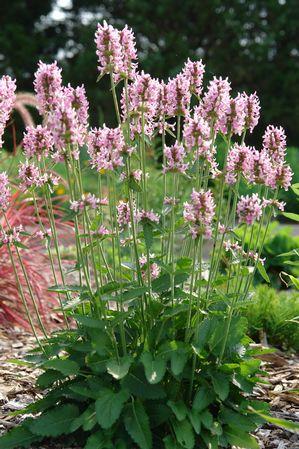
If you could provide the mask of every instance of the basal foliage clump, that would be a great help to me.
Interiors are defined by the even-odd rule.
[[[246,134],[252,132],[258,121],[260,108],[257,95],[241,93],[231,98],[229,80],[215,77],[203,90],[204,66],[201,61],[187,61],[181,73],[166,83],[156,80],[139,70],[133,32],[127,27],[120,31],[105,23],[97,27],[96,40],[100,76],[109,75],[118,126],[90,129],[88,123],[88,104],[83,86],[75,88],[62,85],[61,71],[56,64],[39,64],[34,85],[44,124],[26,130],[23,143],[25,159],[19,167],[20,186],[36,205],[36,196],[42,197],[50,225],[46,230],[37,209],[33,220],[40,224],[39,237],[44,240],[56,283],[48,289],[56,294],[65,322],[65,329],[49,336],[39,316],[39,330],[27,313],[39,346],[27,356],[27,362],[43,370],[36,385],[44,391],[44,397],[21,411],[34,415],[0,439],[0,448],[26,447],[45,438],[63,436],[89,449],[105,448],[180,449],[231,447],[258,448],[258,443],[250,433],[266,419],[295,429],[295,425],[269,416],[267,404],[253,400],[249,396],[263,371],[246,334],[246,320],[238,314],[239,306],[247,297],[256,269],[267,279],[261,254],[265,232],[261,233],[262,226],[268,228],[273,212],[284,207],[277,199],[279,188],[289,188],[292,173],[285,161],[286,142],[283,129],[270,126],[266,130],[261,151],[245,145]],[[57,233],[51,193],[58,180],[54,170],[57,163],[65,164],[70,203],[67,219],[72,222],[77,258],[71,274],[65,268]],[[23,229],[10,227],[9,220],[1,231],[1,244],[6,245],[17,279],[20,268],[26,280],[26,268],[22,262],[26,247],[22,244]],[[164,190],[159,210],[150,208],[155,193],[154,182],[147,174],[148,150],[161,146],[163,159],[162,174]],[[79,160],[83,145],[87,148],[91,166],[98,174],[98,195],[83,192],[84,169]],[[6,122],[13,99],[15,83],[5,77],[1,89],[6,87],[2,124]],[[5,221],[10,192],[8,177],[1,173],[0,206]],[[220,138],[225,142],[224,166],[216,164],[217,142]],[[240,181],[256,187],[255,193],[243,197],[239,195]],[[28,279],[30,298],[34,304],[35,296]],[[26,311],[28,307],[19,282],[20,291]],[[259,231],[253,234],[253,226],[257,222]],[[251,240],[246,249],[244,243],[248,235]],[[241,238],[233,231],[241,228]]]

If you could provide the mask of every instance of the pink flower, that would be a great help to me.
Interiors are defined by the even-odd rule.
[[[123,155],[132,153],[133,149],[127,147],[124,138],[123,133],[120,127],[116,128],[109,128],[104,125],[103,128],[96,128],[90,131],[88,138],[88,153],[91,159],[91,163],[92,167],[97,169],[97,171],[106,170],[112,171],[124,165]]]
[[[11,195],[9,184],[8,176],[7,176],[6,172],[0,172],[0,210],[5,211],[6,211],[9,205],[9,203]]]
[[[37,166],[33,163],[26,160],[24,163],[20,163],[19,168],[18,175],[21,181],[20,188],[21,190],[25,191],[30,188],[33,187],[35,188],[40,187],[45,184],[45,179],[41,174]]]
[[[2,138],[4,133],[5,127],[11,113],[15,100],[15,96],[16,84],[15,80],[12,80],[10,76],[5,75],[0,78],[0,148],[2,148],[3,142]]]
[[[194,188],[191,194],[191,203],[185,202],[184,205],[184,209],[183,214],[185,221],[191,224],[190,229],[191,234],[194,239],[203,234],[208,237],[210,237],[212,232],[211,226],[215,213],[215,205],[212,193],[210,190],[204,191],[205,190],[196,191]]]
[[[244,100],[245,123],[245,127],[250,130],[251,133],[258,123],[260,115],[260,101],[256,93],[254,93],[250,95],[247,95],[244,91],[242,95]]]
[[[86,195],[83,194],[80,200],[75,200],[70,202],[70,209],[74,211],[76,213],[83,211],[85,207],[89,207],[92,209],[96,209],[101,206],[106,205],[107,205],[107,198],[100,199],[93,194],[89,193]]]
[[[273,199],[266,199],[264,198],[262,202],[263,209],[265,207],[271,206],[281,211],[285,211],[284,210],[286,204],[285,202],[281,202],[277,200]]]
[[[51,134],[47,127],[38,124],[35,128],[30,126],[26,127],[26,133],[24,133],[23,144],[24,152],[26,157],[29,158],[36,156],[40,160],[42,153],[47,157],[53,146],[53,139]]]
[[[122,229],[129,225],[131,221],[131,216],[129,202],[119,201],[118,205],[116,206],[117,210],[117,221],[121,229]],[[133,212],[134,216],[135,214],[135,209]]]
[[[41,239],[49,239],[52,235],[52,233],[51,228],[46,228],[48,229],[44,229],[44,231],[40,230],[35,233],[36,237],[40,238]]]
[[[153,212],[153,210],[148,211],[144,210],[142,210],[138,212],[138,219],[141,220],[148,220],[154,223],[159,223],[160,219],[159,215]]]
[[[172,116],[182,115],[186,115],[189,109],[191,97],[190,90],[190,84],[188,79],[183,73],[179,73],[175,78],[169,80],[166,86],[167,111],[167,115]]]
[[[239,94],[236,98],[231,98],[230,101],[229,110],[227,115],[222,126],[221,127],[221,131],[225,134],[229,133],[241,135],[245,128],[245,100],[243,95]]]
[[[21,225],[14,227],[7,231],[3,230],[0,231],[0,243],[5,244],[13,244],[21,242],[21,238],[20,234],[23,232],[23,228],[22,225]]]
[[[120,70],[122,75],[129,78],[133,76],[136,70],[137,64],[132,61],[137,61],[137,55],[135,37],[133,32],[131,28],[126,25],[119,33],[120,38],[120,42],[122,54],[122,61]]]
[[[238,203],[237,208],[237,214],[239,218],[240,222],[244,222],[250,225],[255,221],[257,221],[261,218],[262,214],[262,203],[260,199],[257,194],[252,194],[251,196],[247,195],[246,196],[242,196]]]
[[[119,73],[123,64],[122,56],[122,50],[120,40],[120,35],[119,31],[112,26],[108,25],[105,20],[102,25],[98,24],[97,30],[95,36],[95,41],[97,49],[96,53],[98,57],[98,63],[99,61],[98,69],[101,75],[108,73]]]
[[[188,117],[185,122],[183,130],[183,134],[186,147],[188,151],[195,150],[196,157],[202,157],[210,159],[211,154],[211,130],[209,125],[207,121],[200,117],[200,112],[197,106],[194,112],[194,117]]]
[[[225,178],[227,183],[231,185],[236,183],[238,175],[243,175],[247,179],[251,176],[253,169],[253,154],[255,150],[251,147],[249,147],[244,144],[235,144],[230,150],[227,157],[226,177]]]
[[[293,173],[289,165],[285,164],[281,164],[273,166],[273,181],[272,188],[278,187],[282,187],[282,188],[287,191],[291,184]]]
[[[70,144],[72,147],[71,149],[72,155],[75,159],[79,159],[79,152],[78,147],[84,145],[87,136],[88,104],[85,94],[85,90],[83,86],[74,89],[70,86],[61,90],[62,94],[49,114],[47,125],[53,136],[54,144],[57,150],[55,157],[56,161],[62,159],[66,153],[66,149]]]
[[[151,136],[155,126],[154,119],[157,113],[159,89],[159,81],[152,79],[150,75],[143,72],[134,75],[134,80],[128,87],[128,105],[126,99],[125,90],[123,90],[121,100],[122,116],[125,121],[130,114],[131,118],[131,130],[132,138],[136,133],[141,134],[143,130],[146,135]],[[144,122],[142,124],[142,117]]]
[[[110,234],[109,230],[103,225],[102,225],[95,231],[93,231],[93,233],[94,235],[103,236]]]
[[[61,69],[57,66],[57,62],[50,64],[46,64],[40,61],[39,60],[38,68],[35,74],[34,87],[39,105],[39,110],[41,114],[45,114],[52,110],[56,106],[61,94],[62,84]]]
[[[151,261],[149,265],[150,269],[150,273],[151,279],[155,279],[160,276],[161,269],[158,265],[158,264],[154,262],[152,264]],[[146,269],[147,261],[147,257],[144,255],[142,255],[139,259],[139,263],[141,268],[143,268],[142,271],[142,276],[144,280],[146,280],[148,274]],[[151,253],[150,258],[154,257],[153,253],[152,255]]]
[[[207,119],[214,123],[215,129],[218,131],[225,120],[230,110],[230,92],[231,88],[228,79],[223,79],[220,77],[218,78],[214,77],[212,81],[210,81],[208,88],[204,95],[202,102],[200,106],[202,116]]]
[[[88,123],[88,112],[89,106],[84,85],[73,88],[69,83],[67,87],[63,87],[62,94],[66,102],[68,102],[70,107],[74,109],[76,114],[77,119],[81,126],[87,127]]]
[[[163,168],[163,173],[165,173],[169,171],[174,172],[176,172],[185,173],[187,168],[188,168],[189,163],[184,163],[184,159],[186,155],[185,151],[183,146],[176,142],[173,146],[169,147],[166,146],[164,149],[164,153],[166,164]]]
[[[272,125],[267,126],[267,127],[263,137],[263,148],[268,154],[272,160],[278,163],[284,162],[286,151],[286,137],[284,129],[281,127],[275,127]]]
[[[264,151],[259,152],[258,150],[254,150],[252,156],[253,160],[253,164],[251,172],[248,176],[248,180],[257,184],[263,184],[267,186],[272,187],[274,182],[274,169],[270,159],[266,152]]]
[[[185,64],[182,72],[186,79],[188,80],[190,92],[194,94],[198,97],[201,95],[202,88],[203,74],[204,76],[205,67],[201,60],[199,61],[192,61],[188,59]]]

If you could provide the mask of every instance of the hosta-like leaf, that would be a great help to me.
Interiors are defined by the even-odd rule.
[[[111,427],[115,423],[119,417],[122,411],[124,404],[127,400],[130,394],[125,390],[115,393],[107,388],[100,391],[97,399],[95,405],[97,420],[103,429],[107,429]]]
[[[67,359],[55,359],[47,361],[43,364],[43,368],[49,368],[60,372],[66,376],[73,375],[77,374],[80,368],[78,364],[74,361]]]
[[[127,375],[133,360],[131,356],[125,356],[118,359],[113,359],[108,361],[106,365],[108,373],[114,377],[115,379],[119,380],[123,378]]]
[[[39,417],[35,419],[29,424],[29,428],[32,433],[43,436],[48,437],[55,437],[64,434],[68,434],[70,431],[70,427],[73,420],[78,417],[79,413],[78,407],[72,404],[67,404],[59,406],[51,410],[44,413]]]
[[[141,362],[143,363],[145,370],[145,374],[147,379],[149,383],[154,384],[158,383],[163,379],[166,369],[166,360],[163,358],[158,356],[157,358],[153,358],[153,357],[150,352],[146,352],[142,354],[141,358]]]
[[[201,417],[200,412],[194,409],[190,409],[192,410],[188,411],[188,417],[192,425],[195,432],[195,433],[199,435],[201,431]]]
[[[135,401],[128,406],[124,420],[125,424],[125,428],[132,439],[141,449],[152,449],[152,436],[149,423],[149,420],[145,410],[141,402],[139,401]]]

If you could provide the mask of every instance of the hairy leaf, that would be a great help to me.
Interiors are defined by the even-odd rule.
[[[141,402],[136,401],[128,406],[124,420],[126,429],[128,433],[136,444],[142,449],[152,449],[152,438],[149,421],[148,417],[144,408]]]
[[[106,388],[99,392],[99,397],[96,401],[95,406],[98,423],[100,424],[103,429],[107,429],[111,427],[118,419],[122,411],[124,404],[127,400],[129,396],[128,391],[122,390],[118,393],[114,393],[111,389]]]
[[[79,413],[78,407],[69,403],[64,405],[58,406],[54,409],[51,410],[44,413],[39,417],[35,419],[30,423],[29,428],[32,433],[43,436],[48,437],[55,437],[64,434],[70,433],[70,427],[73,420],[78,417]]]

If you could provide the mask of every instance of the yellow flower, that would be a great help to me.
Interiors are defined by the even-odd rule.
[[[59,186],[55,191],[56,194],[59,195],[63,195],[65,192],[65,188],[63,186]]]
[[[106,170],[104,169],[100,169],[99,173],[101,174],[105,174],[106,172]]]

